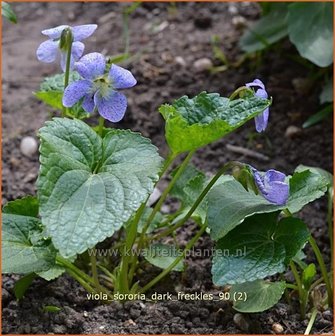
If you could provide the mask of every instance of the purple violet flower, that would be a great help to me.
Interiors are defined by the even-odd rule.
[[[266,128],[268,123],[269,113],[269,108],[266,108],[262,113],[255,117],[255,124],[257,132],[261,133],[259,132],[265,131]],[[257,89],[255,93],[256,96],[264,99],[268,98],[268,94],[266,90],[265,91],[265,86],[261,80],[257,79],[256,78],[253,82],[244,84],[249,88],[253,88]]]
[[[261,173],[254,168],[252,166],[251,169],[253,174],[254,180],[262,196],[270,202],[279,205],[285,205],[289,196],[289,185],[285,181],[286,175],[276,170],[272,169],[269,170],[264,173]]]
[[[81,41],[86,38],[92,35],[97,28],[97,24],[89,24],[85,25],[81,25],[72,27],[66,25],[62,25],[42,31],[42,34],[47,36],[50,38],[46,41],[41,43],[36,52],[37,57],[39,61],[47,63],[51,63],[55,61],[60,53],[60,57],[61,67],[63,71],[65,71],[66,65],[67,51],[60,48],[60,43],[61,35],[64,29],[70,28],[73,35],[73,41],[72,45],[71,54],[70,69],[72,70],[74,66],[75,61],[78,61],[82,55],[84,51],[85,46]]]
[[[75,63],[75,67],[77,71],[83,79],[71,83],[65,90],[63,98],[63,105],[66,107],[71,107],[83,97],[82,107],[87,113],[92,113],[96,107],[100,115],[104,118],[112,122],[118,122],[123,118],[127,107],[127,100],[125,95],[115,90],[130,88],[136,85],[137,82],[131,72],[113,63],[108,73],[105,73],[106,69],[106,63],[105,58],[102,54],[94,52],[86,55],[81,58],[79,62]]]

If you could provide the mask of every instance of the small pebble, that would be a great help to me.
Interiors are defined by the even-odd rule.
[[[170,207],[167,205],[163,205],[161,208],[161,212],[166,214],[169,213],[170,213]]]
[[[237,15],[239,16],[234,16],[232,19],[232,24],[237,28],[242,28],[246,27],[246,22],[247,22],[245,18],[243,16]]]
[[[193,64],[194,68],[198,71],[200,72],[208,70],[212,68],[213,66],[213,64],[211,60],[207,58],[203,58],[196,60]]]
[[[26,136],[21,140],[20,149],[22,154],[28,157],[32,157],[37,151],[38,147],[38,143],[37,143],[36,139],[30,136]]]
[[[157,202],[160,197],[162,193],[158,188],[154,188],[154,189],[147,202],[147,206],[149,206],[149,207]]]
[[[237,327],[243,331],[248,331],[249,329],[249,323],[246,319],[244,315],[240,313],[234,314],[233,321]]]
[[[274,323],[272,326],[272,330],[277,334],[282,334],[284,330],[283,326],[282,325],[278,323]]]
[[[186,67],[186,63],[183,57],[180,56],[176,56],[175,59],[175,63],[183,67]]]
[[[285,137],[288,138],[292,138],[298,135],[302,132],[301,128],[297,127],[293,125],[289,125],[291,126],[288,126],[285,132]]]
[[[84,317],[88,317],[88,312],[86,311],[84,311],[83,314]]]

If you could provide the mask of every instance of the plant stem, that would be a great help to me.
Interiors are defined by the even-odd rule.
[[[330,244],[331,266],[331,272],[333,269],[334,244],[333,237],[333,198],[332,193],[334,193],[330,190],[328,190],[328,197],[327,202],[328,200],[327,211],[327,217],[328,229],[328,233]]]
[[[91,249],[91,250],[89,254],[90,256],[91,266],[92,274],[95,286],[95,287],[98,291],[102,292],[100,283],[98,277],[97,266],[96,257],[94,253],[96,252],[95,248]]]
[[[145,208],[145,204],[144,202],[138,210],[134,219],[130,224],[129,229],[128,227],[127,234],[124,249],[124,253],[122,257],[120,269],[119,282],[119,288],[121,293],[128,293],[129,291],[128,265],[132,257],[130,254],[132,250],[133,245],[136,238],[138,223]]]
[[[312,236],[310,236],[309,241],[310,244],[315,254],[317,260],[319,264],[320,270],[326,286],[328,298],[328,303],[330,307],[332,306],[332,302],[333,294],[332,286],[329,279],[327,270],[321,253],[316,242]]]
[[[316,318],[318,310],[314,307],[312,311],[311,317],[308,324],[306,329],[304,335],[309,335],[310,332],[312,328]]]
[[[191,151],[187,155],[176,173],[173,177],[169,184],[162,194],[159,200],[156,204],[151,213],[142,231],[142,236],[146,232],[149,226],[157,213],[160,209],[167,196],[176,182],[179,178],[186,168],[195,151]]]
[[[222,175],[235,164],[237,164],[237,162],[229,162],[223,166],[211,180],[199,196],[185,216],[173,226],[168,229],[165,231],[157,235],[152,237],[152,239],[159,239],[173,232],[185,224],[185,223],[191,216],[196,209],[203,200],[213,186],[221,176]]]
[[[86,289],[86,291],[93,294],[97,292],[86,282],[75,272],[71,269],[67,268],[66,271],[69,275],[77,281],[82,287]]]
[[[98,120],[98,132],[97,132],[102,138],[103,134],[105,120],[104,118],[100,116]]]
[[[303,289],[301,280],[298,272],[293,261],[291,259],[290,263],[290,267],[296,282],[299,295],[300,308],[301,312],[301,317],[304,318],[305,316],[304,293],[304,289]]]
[[[294,290],[298,290],[298,286],[293,284],[287,283],[286,284],[286,288],[288,288]]]
[[[178,257],[170,264],[168,268],[164,269],[161,273],[152,280],[145,286],[139,291],[139,293],[143,293],[145,292],[153,286],[168,274],[185,256],[186,252],[192,247],[201,236],[205,230],[207,226],[208,225],[203,225],[201,229],[198,232],[185,247],[185,248],[182,254]]]
[[[67,52],[66,66],[65,70],[64,81],[64,90],[65,90],[69,83],[70,68],[71,60],[72,42],[69,45]],[[68,110],[65,106],[62,112],[62,117],[65,117],[67,114]]]

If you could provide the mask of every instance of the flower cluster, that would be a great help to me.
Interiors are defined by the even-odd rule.
[[[109,71],[106,71],[106,61],[104,56],[99,53],[92,53],[82,56],[84,51],[85,46],[81,41],[93,34],[97,27],[94,23],[72,27],[66,25],[62,25],[42,31],[42,34],[48,36],[48,40],[40,44],[36,53],[38,60],[48,63],[54,62],[60,54],[61,68],[65,71],[69,48],[71,48],[70,66],[70,70],[76,70],[82,78],[79,80],[69,84],[65,89],[63,99],[63,105],[69,108],[82,99],[82,107],[87,113],[93,113],[96,109],[102,117],[112,122],[118,122],[123,118],[127,107],[127,100],[124,94],[117,91],[135,86],[137,82],[131,72],[119,66],[112,64]],[[66,30],[70,30],[72,37],[70,45],[62,43],[62,33]]]

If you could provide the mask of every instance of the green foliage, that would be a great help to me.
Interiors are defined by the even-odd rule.
[[[323,87],[322,91],[319,97],[320,99],[320,104],[329,103],[333,102],[333,81],[332,79],[328,81],[327,81]]]
[[[329,184],[329,180],[320,174],[312,171],[307,167],[300,166],[289,180],[290,190],[290,195],[286,205],[280,206],[269,202],[262,195],[256,195],[251,191],[247,191],[240,183],[235,180],[231,180],[217,185],[211,190],[208,196],[208,213],[207,217],[211,235],[213,239],[217,240],[223,237],[230,231],[242,223],[244,219],[255,214],[272,212],[287,209],[292,213],[298,212],[305,205],[324,195]]]
[[[8,202],[2,209],[2,213],[13,214],[31,217],[38,217],[39,209],[39,203],[37,198],[33,196],[26,196],[26,197],[12,201]]]
[[[237,293],[246,293],[246,301],[242,300],[234,301],[233,308],[239,312],[248,313],[252,313],[261,312],[270,308],[276,304],[280,299],[284,293],[286,284],[282,281],[278,282],[270,282],[262,280],[257,280],[250,282],[245,282],[247,283],[233,285],[230,291],[232,295],[236,292]]]
[[[30,286],[35,278],[36,278],[36,274],[34,273],[29,273],[21,278],[15,282],[13,290],[16,298],[17,300],[21,300],[24,296],[27,290]]]
[[[302,277],[302,281],[304,288],[308,290],[310,287],[316,275],[316,268],[314,263],[310,264],[303,270]]]
[[[320,67],[325,67],[331,65],[333,62],[333,4],[330,2],[311,2],[309,3],[294,3],[289,5],[288,22],[288,29],[290,40],[297,48],[301,56],[307,59]],[[308,25],[309,29],[306,29],[306,22]]]
[[[99,242],[112,235],[123,226],[136,211],[152,190],[161,168],[161,159],[157,153],[157,148],[152,145],[149,140],[142,137],[138,134],[123,130],[111,130],[103,139],[98,135],[87,125],[81,121],[55,118],[40,130],[41,145],[40,150],[41,169],[37,184],[40,203],[40,212],[43,222],[55,246],[63,257],[71,257],[93,247]]]
[[[212,268],[213,281],[216,285],[237,284],[264,278],[284,271],[291,259],[302,249],[309,237],[309,232],[305,224],[299,219],[291,217],[285,218],[277,222],[278,212],[273,212],[268,214],[255,215],[246,219],[239,227],[231,231],[217,242],[215,255]]]
[[[180,251],[174,245],[170,245],[158,243],[156,244],[150,245],[148,249],[144,250],[144,256],[146,260],[155,266],[164,269],[168,268],[179,256]],[[184,270],[183,260],[181,260],[172,270],[180,272]]]
[[[165,216],[161,215],[163,214],[159,212],[157,212],[154,217],[146,231],[148,233],[150,233],[156,229],[165,225]],[[137,229],[137,233],[141,233],[147,222],[149,218],[152,211],[152,208],[146,207],[142,216],[138,224]]]
[[[55,251],[50,240],[44,238],[43,230],[41,222],[38,218],[27,216],[14,214],[4,213],[2,217],[2,273],[19,273],[24,274],[34,272],[38,272],[47,270],[55,264],[56,251]]]
[[[64,89],[64,74],[58,74],[51,77],[46,77],[40,86],[40,90],[34,93],[36,97],[47,105],[55,109],[60,110],[64,109],[62,102],[63,93]],[[68,116],[78,119],[84,119],[89,117],[89,115],[82,107],[80,103],[76,103],[73,107],[67,109]],[[80,75],[76,71],[70,72],[69,83],[80,79]]]
[[[1,3],[1,7],[2,15],[3,16],[11,22],[16,24],[17,22],[17,18],[15,13],[12,9],[10,5],[6,2],[2,1]]]
[[[38,276],[39,276],[48,281],[49,281],[53,280],[57,278],[65,272],[65,268],[56,264],[56,265],[45,271],[41,272],[37,272]]]
[[[238,128],[251,119],[265,110],[271,104],[270,100],[259,98],[254,95],[251,90],[247,89],[241,92],[242,98],[231,100],[216,93],[209,93],[203,92],[191,99],[186,96],[184,96],[177,100],[171,105],[166,104],[161,106],[159,110],[166,122],[165,134],[167,142],[172,152],[176,154],[197,149],[223,137]]]
[[[300,2],[290,4],[282,3],[270,4],[267,7],[263,17],[243,35],[240,41],[240,45],[243,50],[247,52],[253,52],[261,50],[289,35],[291,42],[295,45],[301,56],[321,67],[329,66],[333,61],[333,4],[330,2]],[[308,23],[310,29],[306,29],[306,22]]]
[[[267,47],[283,38],[288,35],[287,29],[287,25],[288,3],[272,3],[268,9],[268,13],[256,22],[242,37],[239,43],[243,51],[248,52],[253,52],[265,49]]]
[[[312,126],[326,119],[332,115],[333,111],[333,106],[334,105],[330,104],[311,116],[304,122],[302,126],[303,128],[307,128]]]

